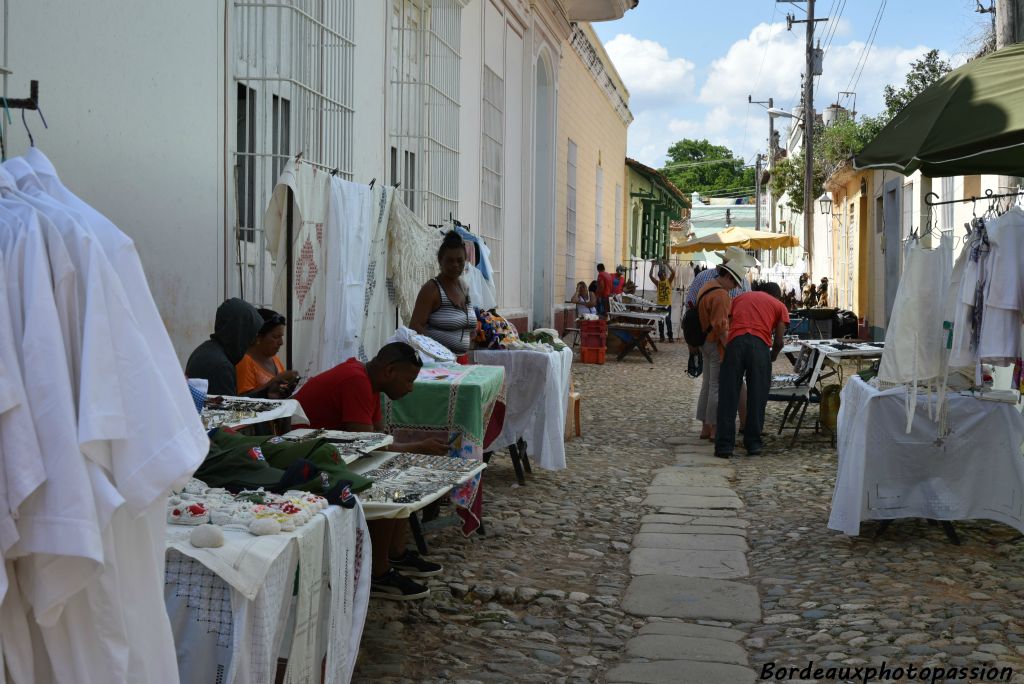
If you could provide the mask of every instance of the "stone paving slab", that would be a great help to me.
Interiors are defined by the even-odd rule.
[[[646,524],[698,525],[731,527],[736,528],[747,528],[749,524],[746,520],[733,516],[704,517],[699,514],[704,511],[698,511],[692,514],[653,513],[642,516],[641,523]]]
[[[721,459],[716,457],[711,453],[704,454],[692,453],[688,453],[676,452],[676,465],[687,466],[713,466],[728,463],[727,459]]]
[[[685,516],[719,518],[732,519],[736,519],[737,512],[733,509],[684,508],[673,506],[659,506],[657,513],[660,514],[681,515]]]
[[[731,487],[731,482],[729,478],[723,475],[700,472],[690,473],[687,468],[677,468],[672,471],[657,473],[650,486],[673,486],[696,487]]]
[[[742,528],[723,526],[671,523],[643,523],[639,531],[640,534],[649,534],[714,535],[730,535],[746,538],[746,530]]]
[[[690,508],[705,509],[738,509],[744,506],[738,497],[716,496],[705,496],[689,494],[650,494],[642,502],[644,506],[659,507]]]
[[[634,575],[669,575],[678,577],[699,578],[733,579],[750,576],[744,552],[734,550],[705,550],[699,553],[689,550],[683,550],[652,548],[636,548],[630,552],[630,573]]]
[[[732,480],[736,479],[736,470],[732,467],[717,463],[708,465],[685,465],[673,464],[667,465],[655,471],[655,476],[663,474],[676,475],[687,477],[723,477]]]
[[[747,636],[745,632],[736,629],[684,622],[665,620],[652,620],[639,629],[638,635],[665,635],[701,638],[737,642]]]
[[[630,614],[645,617],[651,616],[690,619],[707,619],[737,622],[759,622],[761,618],[760,600],[754,587],[745,583],[726,580],[658,575],[634,577],[627,588],[621,609]]]
[[[648,532],[642,531],[633,537],[633,545],[637,548],[670,549],[702,551],[709,550],[716,550],[747,551],[747,545],[745,539],[738,535],[715,534],[688,534]]]
[[[674,660],[682,658],[693,661],[723,663],[748,666],[747,654],[744,648],[736,643],[717,639],[667,635],[652,635],[639,635],[626,643],[628,655],[655,660]]]
[[[736,665],[681,660],[677,661],[627,662],[608,672],[607,679],[608,684],[753,684],[756,676],[752,669]]]
[[[715,497],[736,497],[735,491],[728,487],[705,486],[699,485],[652,485],[647,488],[647,494],[689,495]]]

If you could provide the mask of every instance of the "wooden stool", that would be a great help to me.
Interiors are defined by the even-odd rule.
[[[569,396],[569,402],[566,419],[565,434],[564,436],[566,441],[570,441],[575,437],[581,437],[581,394],[576,392],[571,392]],[[573,420],[570,425],[570,418]]]

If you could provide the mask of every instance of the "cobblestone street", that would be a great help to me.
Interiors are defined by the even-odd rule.
[[[568,470],[554,473],[535,468],[525,487],[517,487],[508,455],[496,454],[486,475],[485,537],[464,538],[454,527],[430,534],[431,558],[445,564],[445,574],[431,580],[432,597],[407,604],[372,601],[354,682],[697,682],[704,684],[754,682],[764,663],[795,667],[872,664],[1012,667],[1015,682],[1024,682],[1024,584],[1019,570],[1024,551],[1012,529],[988,521],[956,524],[964,545],[952,546],[941,529],[919,521],[898,521],[878,540],[872,539],[877,523],[867,523],[855,540],[826,529],[835,473],[835,452],[825,436],[810,433],[795,450],[787,449],[792,432],[775,437],[782,406],[769,405],[765,458],[740,457],[727,464],[711,457],[711,447],[696,440],[691,416],[699,382],[685,377],[686,346],[662,345],[653,367],[636,356],[623,363],[574,366],[575,384],[583,399],[583,437],[567,444]],[[661,576],[641,567],[661,559],[666,568],[692,558],[702,572],[664,570],[669,574],[715,578],[738,603],[717,595],[723,609],[689,617],[654,603],[663,585],[641,596]],[[671,499],[710,499],[704,514]],[[665,543],[658,538],[699,542]],[[630,552],[641,551],[630,567]]]

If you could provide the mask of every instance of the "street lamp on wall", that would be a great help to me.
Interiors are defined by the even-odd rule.
[[[831,215],[833,202],[830,192],[826,192],[816,199],[819,203],[821,212],[826,215]]]

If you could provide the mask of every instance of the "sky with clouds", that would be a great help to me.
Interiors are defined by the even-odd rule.
[[[629,155],[652,166],[662,166],[668,146],[682,138],[706,138],[716,144],[725,145],[748,161],[767,148],[768,118],[763,108],[747,103],[748,94],[758,101],[774,97],[775,106],[789,110],[797,103],[804,64],[805,24],[797,24],[787,32],[786,13],[803,19],[805,3],[785,3],[774,0],[738,0],[711,2],[704,0],[643,0],[620,21],[593,24],[630,92],[630,106],[635,118],[629,130]],[[819,110],[840,98],[840,91],[856,90],[856,111],[876,115],[883,107],[882,91],[886,84],[902,84],[909,63],[934,47],[957,66],[974,52],[991,16],[975,13],[975,0],[816,0],[816,15],[830,17],[830,21],[817,24],[816,33],[826,51],[822,76],[815,83],[815,107]],[[881,6],[883,11],[869,52],[864,52]],[[777,125],[786,126],[786,119],[777,119]],[[853,102],[848,95],[841,104]]]

